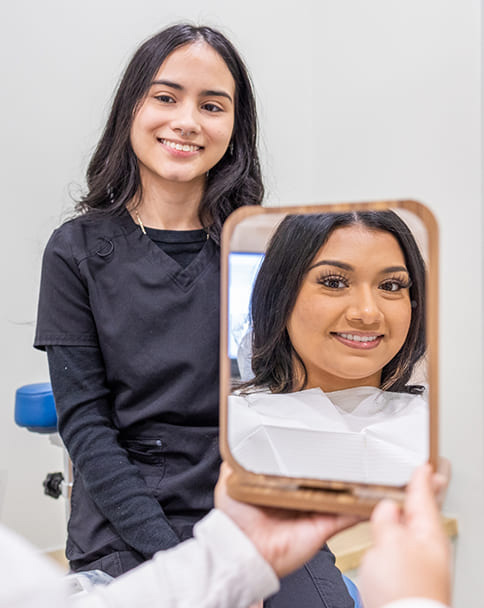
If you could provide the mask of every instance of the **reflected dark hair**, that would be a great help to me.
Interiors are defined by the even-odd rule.
[[[252,366],[254,378],[241,386],[242,390],[258,387],[268,388],[274,393],[285,393],[304,389],[307,382],[307,371],[302,360],[292,345],[286,327],[304,278],[315,256],[336,228],[353,225],[361,225],[370,229],[388,232],[394,236],[400,245],[411,280],[409,291],[412,309],[410,325],[406,339],[400,350],[382,370],[380,389],[396,392],[421,393],[423,386],[408,385],[414,366],[425,353],[425,265],[416,242],[406,224],[393,211],[364,211],[362,212],[287,216],[278,227],[270,242],[254,286],[251,303],[252,332]],[[303,373],[302,386],[296,385],[295,360]]]
[[[150,38],[138,48],[126,69],[118,87],[105,129],[89,164],[86,175],[88,191],[75,207],[78,212],[87,213],[121,214],[128,202],[135,200],[139,205],[142,195],[142,188],[137,159],[130,144],[130,132],[136,109],[146,95],[157,72],[169,54],[178,48],[199,41],[204,41],[214,49],[224,60],[235,81],[234,125],[230,148],[223,157],[210,171],[199,208],[199,218],[202,225],[210,231],[210,235],[218,242],[222,225],[228,215],[239,206],[260,204],[264,194],[257,148],[257,120],[255,100],[249,75],[243,61],[234,47],[226,37],[217,30],[204,26],[199,27],[184,23],[169,27]]]

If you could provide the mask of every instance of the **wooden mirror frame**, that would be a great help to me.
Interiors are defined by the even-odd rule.
[[[384,497],[390,497],[398,501],[402,500],[405,486],[394,486],[324,480],[254,473],[243,468],[231,453],[228,442],[228,397],[231,392],[230,361],[228,355],[228,282],[230,243],[236,226],[247,217],[265,214],[303,214],[344,213],[356,211],[378,211],[404,209],[410,211],[421,220],[427,230],[428,248],[426,294],[426,310],[427,374],[429,386],[429,460],[435,471],[438,463],[438,286],[439,282],[438,253],[438,227],[435,217],[427,207],[415,200],[389,200],[385,201],[282,207],[268,207],[250,206],[240,208],[230,215],[223,227],[221,245],[221,316],[220,357],[220,449],[223,460],[229,464],[233,472],[228,481],[228,494],[238,500],[255,504],[310,511],[335,512],[368,516],[377,502]]]

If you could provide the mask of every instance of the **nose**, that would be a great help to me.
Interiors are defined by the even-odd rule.
[[[383,314],[378,304],[378,300],[376,295],[373,291],[370,286],[363,286],[360,288],[355,290],[351,297],[351,301],[347,307],[346,314],[348,321],[358,322],[367,325],[378,325],[383,319]]]
[[[177,111],[172,120],[171,127],[173,131],[182,137],[189,137],[198,134],[200,130],[200,125],[198,119],[198,110],[194,103],[185,102],[185,103],[178,103]]]

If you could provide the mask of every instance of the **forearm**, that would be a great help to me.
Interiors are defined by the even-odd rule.
[[[111,420],[110,396],[105,384],[103,362],[96,348],[88,347],[48,347],[49,366],[59,421],[59,430],[75,467],[75,475],[80,475],[85,488],[98,508],[110,522],[123,540],[146,558],[151,557],[156,551],[176,545],[180,541],[169,523],[160,505],[150,492],[138,468],[130,461],[127,451],[118,443],[118,432]]]
[[[74,602],[75,608],[135,608],[143,606],[181,608],[245,608],[254,602],[276,592],[279,587],[278,580],[270,566],[264,561],[253,545],[229,518],[219,511],[213,511],[195,526],[194,538],[179,545],[171,550],[158,553],[154,559],[116,580],[110,585]]]

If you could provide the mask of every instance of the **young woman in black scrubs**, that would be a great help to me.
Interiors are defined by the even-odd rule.
[[[150,558],[157,550],[166,549],[191,536],[192,527],[213,505],[212,495],[218,472],[219,241],[222,224],[231,211],[243,205],[261,204],[263,189],[256,145],[257,133],[255,102],[247,70],[232,44],[215,29],[179,24],[166,29],[145,42],[134,55],[120,83],[108,121],[87,171],[87,193],[77,206],[79,216],[58,228],[50,239],[44,255],[35,346],[47,351],[61,434],[75,468],[66,554],[73,570],[99,569],[116,576]],[[328,593],[335,598],[327,606],[350,606],[338,572],[329,561],[318,574],[327,580]]]

